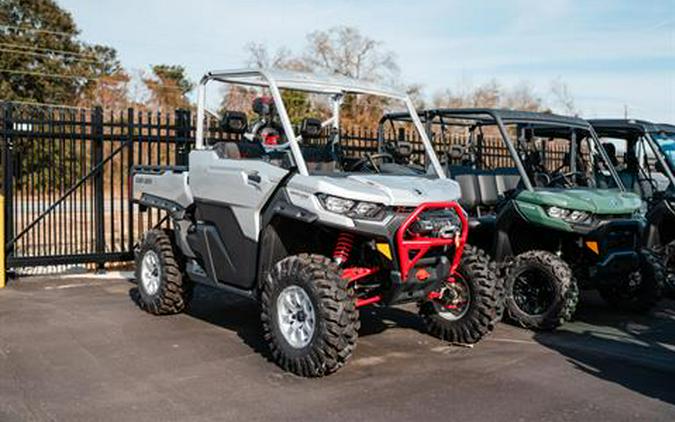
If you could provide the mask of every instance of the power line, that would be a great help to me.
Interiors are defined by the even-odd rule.
[[[46,30],[42,29],[22,27],[4,24],[0,24],[0,27],[19,30],[20,31],[39,33],[43,33],[55,35],[73,37],[71,36],[76,36],[79,34],[71,32],[72,33],[65,32]]]
[[[83,107],[60,104],[45,103],[32,101],[22,100],[0,100],[0,103],[4,102],[9,103],[21,104],[25,105],[38,106],[46,106],[50,107],[59,108],[79,110],[90,110],[92,107]]]
[[[43,52],[50,53],[69,55],[77,56],[86,58],[99,59],[96,55],[65,50],[53,49],[46,48],[42,47],[32,46],[22,44],[4,43],[0,43],[0,47],[19,49],[24,49]]]
[[[23,51],[11,49],[5,49],[0,46],[0,52],[4,52],[17,54],[51,58],[53,56],[48,53],[43,53],[32,51]],[[69,57],[70,60],[78,61],[88,63],[99,63],[98,60],[76,57]]]
[[[87,76],[69,75],[52,73],[48,73],[27,71],[20,71],[8,69],[0,69],[0,73],[19,74],[36,76],[45,77],[49,77],[67,79],[80,79],[93,80],[97,80],[100,78],[85,77]]]

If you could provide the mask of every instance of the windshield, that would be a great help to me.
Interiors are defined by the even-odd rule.
[[[511,126],[511,130],[521,162],[534,187],[550,187],[563,188],[578,187],[601,188],[617,189],[618,185],[611,172],[610,167],[616,165],[609,154],[609,163],[600,151],[600,146],[588,130],[557,125],[539,125],[518,124]]]
[[[547,121],[544,115],[533,115],[532,120],[509,118],[498,122],[498,118],[485,111],[468,109],[456,111],[447,109],[426,111],[423,116],[429,134],[438,150],[443,152],[442,160],[450,177],[455,178],[467,175],[496,175],[509,181],[509,189],[588,187],[592,188],[615,189],[621,186],[611,158],[607,156],[593,133],[581,123],[569,124],[555,120]],[[383,128],[393,121],[405,121],[410,119],[405,115],[389,115],[382,124]]]
[[[302,174],[338,175],[343,174],[374,174],[393,175],[410,174],[443,177],[440,165],[418,120],[403,123],[397,132],[378,133],[378,123],[383,115],[394,110],[406,109],[410,112],[414,111],[408,96],[373,89],[371,85],[339,85],[334,83],[324,86],[320,79],[308,85],[306,75],[301,84],[289,79],[275,81],[266,75],[236,83],[236,77],[218,75],[212,79],[207,95],[204,81],[200,87],[204,92],[197,103],[204,106],[202,147],[216,149],[228,158],[264,160],[287,169],[296,169]],[[414,155],[412,143],[407,150],[404,141],[397,142],[398,136],[416,140]],[[384,140],[386,144],[397,143],[395,148],[385,149],[377,140]]]

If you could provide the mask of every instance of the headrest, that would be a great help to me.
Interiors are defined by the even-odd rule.
[[[614,167],[618,165],[618,159],[616,153],[616,145],[610,142],[605,142],[607,143],[602,143],[602,146],[605,150],[609,158],[611,163]]]
[[[639,166],[639,161],[635,154],[629,153],[631,152],[626,152],[624,155],[624,164],[630,169],[637,169]]]
[[[562,164],[564,167],[568,167],[571,166],[571,157],[570,152],[567,151],[563,153]]]
[[[308,118],[303,119],[301,123],[299,132],[303,139],[312,139],[320,137],[322,133],[322,124],[320,120],[315,118]]]
[[[268,96],[261,96],[263,97],[258,97],[253,100],[252,107],[253,111],[257,114],[263,116],[270,115],[274,108],[274,102],[272,98]]]
[[[397,158],[401,159],[401,158],[405,159],[410,158],[413,152],[413,146],[411,142],[398,140],[396,141],[391,141],[387,142],[384,146],[386,152]]]
[[[246,132],[248,124],[246,114],[242,112],[234,111],[226,111],[223,115],[220,124],[222,130],[229,133],[241,134]]]
[[[448,154],[449,157],[454,160],[460,160],[464,158],[466,153],[466,148],[462,145],[451,145]]]
[[[413,151],[413,146],[411,142],[405,141],[398,141],[396,147],[397,145],[397,154],[402,157],[409,157],[412,155]]]
[[[605,142],[607,143],[602,143],[602,146],[605,150],[609,156],[616,156],[616,147],[613,143],[609,142]]]

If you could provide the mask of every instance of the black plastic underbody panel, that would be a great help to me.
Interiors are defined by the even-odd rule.
[[[226,204],[221,204],[195,199],[195,219],[202,222],[192,226],[188,234],[188,241],[192,249],[198,256],[200,263],[207,273],[221,283],[231,284],[241,288],[250,289],[255,284],[257,263],[257,243],[244,235],[230,206]]]

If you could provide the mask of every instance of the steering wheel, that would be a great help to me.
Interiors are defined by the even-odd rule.
[[[378,153],[374,154],[368,154],[363,158],[354,163],[351,167],[352,170],[356,170],[362,167],[367,164],[374,170],[378,173],[380,172],[380,169],[376,162],[378,160],[383,162],[386,160],[387,162],[394,163],[395,161],[394,157],[388,153]]]
[[[548,186],[551,186],[555,184],[559,181],[562,181],[564,187],[573,187],[574,183],[569,179],[573,176],[585,176],[584,172],[578,171],[564,172],[566,173],[559,172],[558,174],[551,177],[548,183]]]

